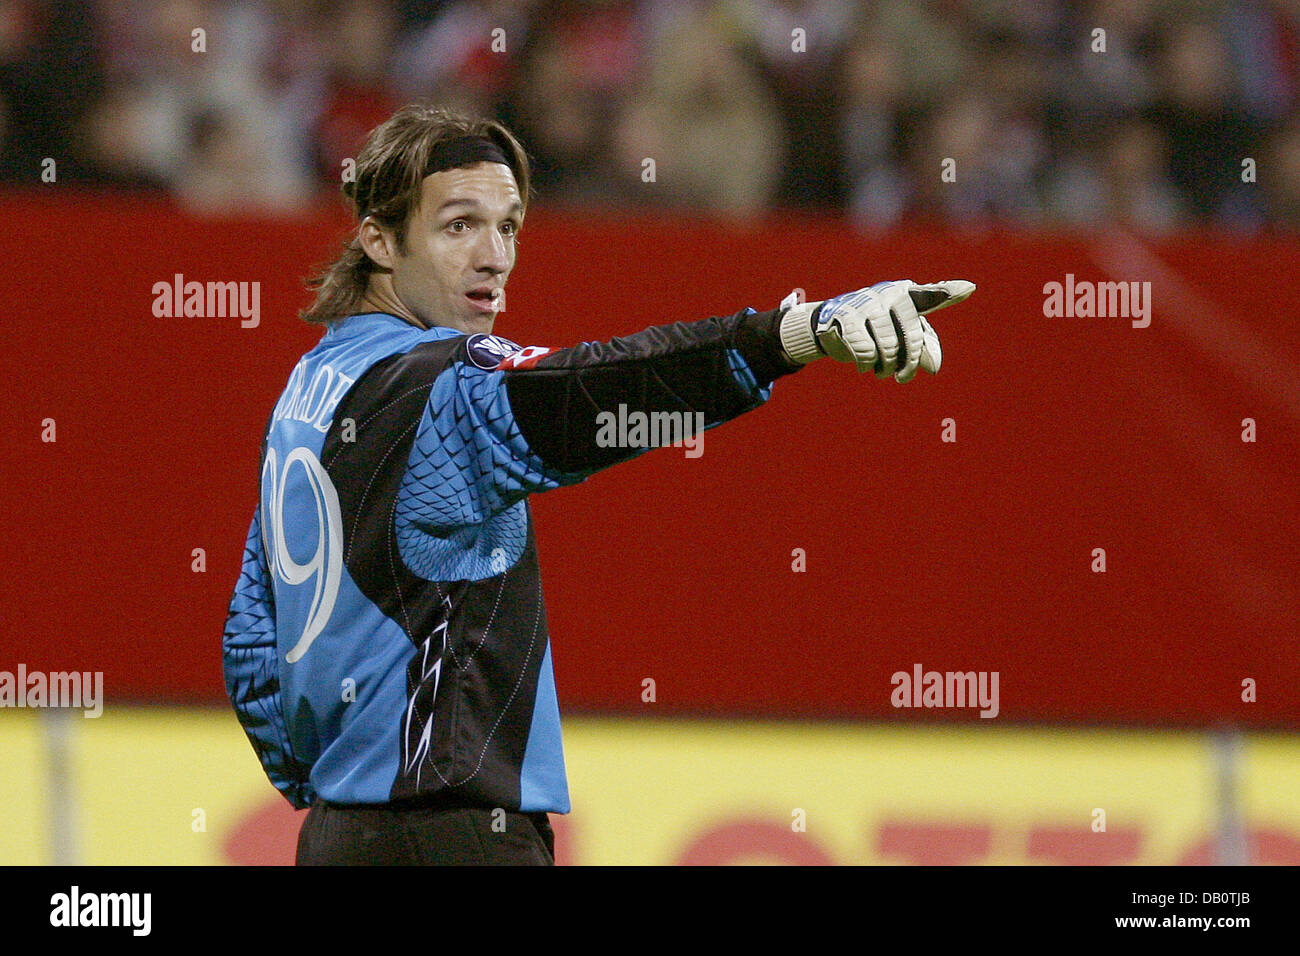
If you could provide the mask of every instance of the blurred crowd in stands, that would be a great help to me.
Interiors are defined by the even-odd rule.
[[[842,211],[868,231],[912,219],[1082,227],[1120,225],[1150,233],[1203,224],[1250,232],[1300,229],[1300,0],[600,0],[0,0],[0,181],[39,184],[43,159],[56,159],[58,181],[167,191],[201,213],[287,212],[308,206],[338,187],[344,166],[369,130],[406,101],[433,101],[497,117],[514,129],[536,161],[536,199],[549,205],[651,208],[740,217],[800,209]]]

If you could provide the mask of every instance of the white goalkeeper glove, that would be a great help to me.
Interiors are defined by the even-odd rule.
[[[780,323],[780,337],[784,349],[794,363],[805,364],[823,355],[842,361],[855,363],[860,372],[874,371],[879,379],[891,375],[901,384],[910,381],[920,368],[936,374],[943,360],[939,339],[924,315],[966,299],[977,289],[974,283],[964,280],[952,280],[922,285],[906,279],[881,283],[820,302],[790,304]]]

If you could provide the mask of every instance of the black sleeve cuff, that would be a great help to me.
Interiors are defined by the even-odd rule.
[[[734,345],[745,360],[757,382],[764,384],[772,382],[778,378],[800,370],[805,366],[791,361],[785,353],[780,340],[779,328],[785,309],[778,309],[754,313],[741,318],[734,335]]]

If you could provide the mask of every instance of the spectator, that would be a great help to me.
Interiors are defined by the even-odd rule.
[[[344,166],[367,131],[404,101],[426,99],[501,119],[520,132],[535,161],[539,201],[681,208],[747,218],[774,207],[841,209],[866,228],[884,228],[919,213],[973,225],[993,220],[1052,226],[1107,226],[1162,232],[1195,221],[1246,229],[1295,228],[1294,116],[1300,93],[1300,13],[1290,0],[1098,0],[1023,4],[989,0],[755,0],[132,0],[0,0],[0,179],[35,183],[45,157],[58,161],[59,180],[169,191],[200,212],[291,210],[337,189]],[[1242,160],[1256,160],[1259,183],[1242,182]],[[654,182],[643,182],[646,158],[655,160]]]

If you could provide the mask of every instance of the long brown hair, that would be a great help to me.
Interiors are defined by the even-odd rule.
[[[441,144],[467,136],[483,136],[494,143],[509,162],[525,209],[529,198],[529,168],[526,154],[516,138],[500,123],[426,105],[414,104],[403,107],[370,133],[356,159],[354,180],[343,183],[342,191],[359,223],[367,216],[373,217],[381,226],[393,230],[398,252],[405,253],[406,230],[410,215],[418,208],[423,181],[432,151]],[[310,323],[328,324],[355,313],[366,291],[369,275],[377,268],[363,250],[354,232],[340,257],[309,280],[306,286],[317,294],[313,304],[301,312],[301,318]]]

